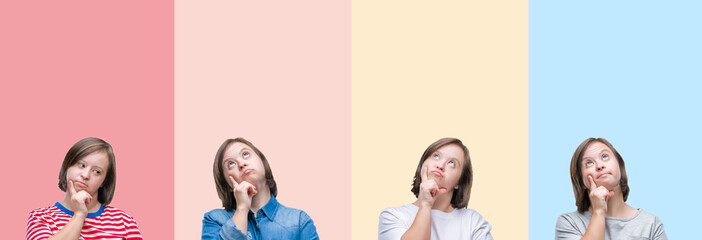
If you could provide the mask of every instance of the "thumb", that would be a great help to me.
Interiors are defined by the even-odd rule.
[[[93,196],[87,195],[89,196],[85,198],[84,203],[87,205],[89,205],[93,198],[91,197]]]
[[[447,189],[442,187],[443,188],[439,188],[435,195],[436,196],[447,193],[448,191]]]
[[[257,194],[257,190],[254,186],[250,186],[250,188],[248,190],[248,195],[252,197],[253,196],[256,194]]]

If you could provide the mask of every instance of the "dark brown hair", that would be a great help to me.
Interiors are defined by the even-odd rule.
[[[464,153],[464,163],[462,173],[458,181],[459,189],[453,189],[453,193],[450,203],[455,208],[462,208],[467,207],[469,201],[473,180],[472,166],[468,149],[459,139],[453,138],[442,138],[431,144],[424,152],[421,157],[414,176],[412,188],[412,191],[416,197],[418,197],[421,181],[421,172],[423,163],[435,152],[442,147],[450,144],[454,144],[462,148]]]
[[[618,162],[620,171],[620,185],[623,196],[623,200],[626,201],[630,190],[628,184],[628,180],[623,159],[616,149],[612,145],[610,142],[603,138],[593,138],[591,137],[582,142],[575,151],[572,158],[570,166],[570,174],[578,212],[583,213],[588,210],[591,204],[589,197],[589,191],[586,187],[586,185],[583,181],[583,177],[581,172],[583,156],[589,145],[595,142],[599,142],[607,146],[612,151]]]
[[[277,186],[273,176],[272,171],[266,158],[263,153],[250,142],[241,137],[233,139],[228,139],[224,141],[217,151],[213,166],[213,174],[215,181],[218,194],[223,206],[227,210],[236,209],[236,200],[234,196],[233,189],[229,184],[224,174],[225,173],[222,162],[223,160],[224,154],[229,145],[235,142],[240,142],[251,148],[260,158],[264,166],[266,182],[272,195],[277,197]]]
[[[102,139],[94,137],[87,137],[75,143],[66,154],[60,170],[58,186],[64,193],[67,189],[67,169],[74,165],[80,160],[89,154],[100,151],[104,151],[107,155],[109,164],[105,171],[106,176],[101,186],[98,190],[98,201],[103,205],[108,205],[111,201],[113,197],[116,185],[116,172],[115,157],[113,149],[111,145]]]

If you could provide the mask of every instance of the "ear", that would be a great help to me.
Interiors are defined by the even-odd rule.
[[[459,189],[459,187],[457,184],[455,187],[454,185],[454,189],[457,189],[455,190]]]

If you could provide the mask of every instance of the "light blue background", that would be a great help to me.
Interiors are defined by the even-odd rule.
[[[702,198],[702,184],[699,180],[702,172],[702,67],[702,1],[548,1],[532,0],[529,4],[529,231],[530,239],[554,239],[556,219],[560,214],[577,210],[568,173],[570,160],[577,146],[587,137],[603,137],[609,140],[620,153],[625,161],[631,191],[627,203],[636,208],[641,208],[662,218],[669,239],[699,239]]]

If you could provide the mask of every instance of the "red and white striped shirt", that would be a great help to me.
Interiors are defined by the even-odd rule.
[[[93,239],[119,239],[142,240],[142,236],[134,219],[123,211],[111,206],[103,206],[96,212],[87,214],[81,233],[80,239],[90,240]],[[47,239],[61,230],[66,225],[73,215],[73,212],[67,209],[58,202],[50,207],[36,209],[30,213],[27,225],[26,235],[25,239],[30,240],[40,240]]]

